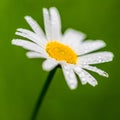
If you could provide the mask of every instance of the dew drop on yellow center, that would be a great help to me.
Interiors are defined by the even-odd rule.
[[[77,55],[74,50],[73,50],[68,46],[61,43],[57,41],[50,41],[52,42],[48,42],[46,46],[46,50],[50,57],[55,59],[59,61],[66,61],[68,63],[72,64],[76,64],[77,62]]]

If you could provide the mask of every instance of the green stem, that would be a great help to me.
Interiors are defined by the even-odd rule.
[[[37,116],[37,115],[42,104],[44,98],[48,89],[54,75],[57,69],[57,67],[56,67],[51,71],[50,72],[43,87],[42,91],[35,106],[35,108],[33,112],[32,119],[30,120],[36,120]]]

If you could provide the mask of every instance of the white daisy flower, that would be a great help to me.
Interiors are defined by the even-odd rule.
[[[84,84],[88,83],[93,86],[97,85],[98,84],[95,78],[85,70],[89,70],[97,73],[102,76],[108,77],[108,74],[102,70],[96,67],[90,65],[97,64],[112,61],[114,55],[110,52],[106,52],[106,51],[103,52],[89,53],[104,47],[107,45],[101,40],[95,40],[97,41],[92,40],[82,41],[85,39],[86,35],[81,32],[71,29],[67,29],[64,34],[65,35],[62,35],[61,30],[61,22],[59,14],[57,9],[53,7],[49,9],[49,10],[45,8],[43,10],[45,33],[43,31],[36,21],[32,18],[29,16],[24,17],[32,29],[33,31],[21,28],[17,29],[16,35],[18,35],[28,39],[29,40],[18,39],[14,39],[12,40],[12,44],[23,47],[24,48],[28,50],[27,55],[30,58],[45,58],[45,60],[42,65],[43,69],[47,71],[49,71],[56,67],[57,65],[61,65],[62,70],[65,77],[65,79],[68,85],[71,89],[75,89],[77,86],[78,82],[75,74],[77,74],[80,79],[82,84],[84,85]]]

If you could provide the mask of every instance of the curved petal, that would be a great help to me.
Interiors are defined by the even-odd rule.
[[[95,52],[97,53],[93,53],[79,57],[78,62],[78,64],[97,64],[107,62],[109,62],[113,60],[113,56],[115,56],[110,52]]]
[[[27,52],[27,54],[26,54],[28,58],[47,58],[47,55],[45,55],[35,52]]]
[[[74,72],[72,68],[70,68],[70,66],[66,64],[67,65],[63,65],[62,63],[62,70],[66,81],[70,89],[75,89],[77,87],[77,83],[78,83]]]
[[[109,77],[108,73],[106,73],[106,72],[102,70],[97,68],[98,67],[88,66],[90,65],[86,65],[84,66],[83,67],[83,68],[97,73],[102,76],[107,77]]]
[[[93,40],[87,40],[87,41],[82,43],[79,47],[79,50],[77,54],[80,55],[81,55],[92,52],[93,51],[100,49],[106,46],[105,42],[104,42],[101,40],[91,41]]]
[[[72,48],[77,52],[78,52],[80,45],[83,39],[86,37],[84,33],[83,35],[83,33],[72,29],[68,29],[68,31],[67,29],[62,39],[62,42],[67,45],[68,45]]]
[[[45,40],[45,36],[43,32],[41,27],[39,25],[33,18],[29,16],[25,16],[25,19],[30,26],[37,35],[42,36]]]
[[[51,26],[52,36],[52,40],[60,40],[61,38],[61,21],[60,16],[58,11],[55,7],[51,7],[53,8],[50,8],[50,12],[51,22]]]
[[[33,51],[44,54],[45,53],[43,48],[42,48],[36,44],[25,40],[17,39],[13,39],[12,42],[12,44],[23,47],[24,48],[28,50]]]
[[[58,64],[58,62],[56,60],[52,59],[47,59],[43,62],[42,66],[44,70],[49,71],[55,68]]]
[[[47,40],[51,40],[52,38],[51,24],[50,17],[48,10],[45,8],[43,8],[43,13],[44,21],[44,25],[46,34]]]
[[[34,42],[42,47],[44,47],[47,41],[41,38],[43,37],[39,36],[36,34],[30,31],[25,29],[20,28],[16,30],[19,31],[14,34],[21,36],[30,40]]]
[[[80,68],[76,68],[74,69],[77,74],[79,77],[83,85],[84,84],[89,83],[90,85],[95,86],[98,84],[95,78],[86,71]]]
[[[86,81],[85,76],[83,72],[82,73],[82,68],[78,67],[75,67],[74,70],[75,72],[78,76],[82,84],[83,85],[87,84],[87,79]]]

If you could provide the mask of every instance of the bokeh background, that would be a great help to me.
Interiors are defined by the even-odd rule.
[[[51,84],[44,101],[38,116],[38,120],[102,120],[119,120],[120,118],[120,57],[120,0],[0,0],[0,120],[29,120],[40,92],[47,76],[48,72],[43,71],[41,65],[44,60],[38,59],[28,59],[25,55],[26,50],[19,47],[13,46],[11,44],[11,39],[16,38],[15,33],[16,29],[21,27],[30,29],[23,17],[26,15],[30,15],[39,22],[43,29],[43,21],[42,8],[45,7],[49,8],[49,7],[53,6],[57,7],[60,12],[62,21],[62,28],[63,32],[69,27],[79,30],[87,34],[88,39],[102,39],[107,43],[107,47],[101,50],[113,51],[115,57],[113,62],[108,63],[96,66],[103,69],[108,72],[110,76],[109,78],[105,78],[91,72],[99,82],[99,85],[95,87],[88,85],[82,86],[80,82],[77,89],[73,91],[70,90],[66,84],[61,69],[58,69]]]

